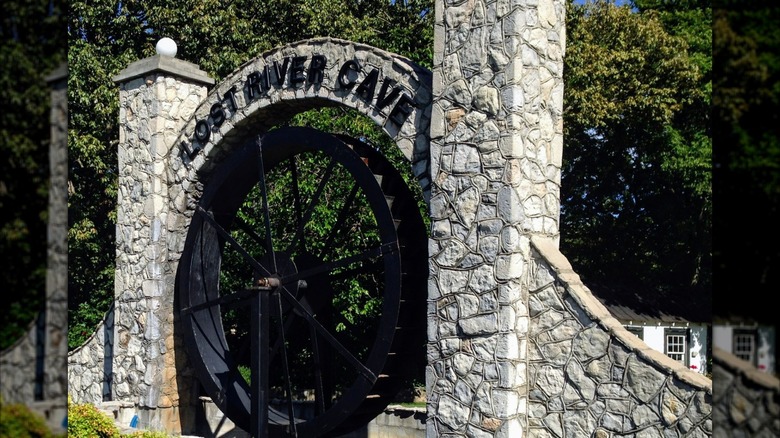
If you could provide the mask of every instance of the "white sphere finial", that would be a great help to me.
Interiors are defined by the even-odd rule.
[[[175,57],[177,53],[177,45],[172,39],[167,37],[163,37],[157,42],[156,46],[156,50],[157,54],[166,56]]]

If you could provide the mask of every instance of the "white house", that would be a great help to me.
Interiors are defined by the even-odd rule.
[[[593,293],[622,325],[645,342],[650,347],[682,363],[690,369],[703,374],[708,374],[708,358],[711,352],[711,301],[708,296],[694,297],[681,294],[666,294],[650,290],[640,291],[633,288],[622,289],[618,288],[586,284]]]
[[[627,329],[645,341],[648,346],[669,356],[683,363],[690,369],[703,374],[707,373],[708,343],[708,334],[709,328],[707,324],[690,322],[680,323],[660,321],[633,321],[621,321]]]
[[[776,336],[775,327],[747,319],[733,319],[726,321],[716,320],[713,325],[713,344],[717,347],[731,353],[737,357],[752,364],[760,371],[776,374]]]

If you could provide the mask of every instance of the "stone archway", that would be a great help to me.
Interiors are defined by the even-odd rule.
[[[390,137],[407,160],[422,189],[425,200],[430,199],[429,152],[429,131],[431,107],[431,73],[404,58],[372,47],[335,39],[315,39],[292,44],[271,51],[246,63],[212,89],[183,126],[167,157],[168,187],[173,191],[187,186],[186,195],[167,198],[172,204],[168,214],[179,212],[188,217],[193,216],[193,208],[219,165],[237,148],[304,111],[323,107],[342,106],[352,109],[370,119]],[[422,298],[416,308],[420,310],[420,319],[424,319],[425,279],[415,289]],[[423,250],[427,247],[424,230],[422,236],[415,245]],[[187,249],[179,247],[168,257],[179,260],[179,253]],[[414,264],[423,265],[425,258]],[[424,349],[419,356],[424,361]]]
[[[198,405],[197,384],[183,354],[183,346],[175,331],[175,294],[176,274],[194,204],[216,164],[239,145],[300,112],[316,108],[343,105],[373,120],[395,143],[408,160],[427,200],[429,196],[429,129],[431,113],[431,73],[407,59],[366,45],[323,37],[282,46],[249,61],[218,85],[193,63],[161,55],[136,61],[113,78],[120,88],[119,179],[117,219],[117,252],[114,313],[87,343],[69,355],[69,377],[73,402],[93,402],[113,411],[119,423],[135,423],[138,428],[188,432],[194,430],[196,420],[191,407]]]
[[[182,154],[181,164],[187,168],[182,177],[195,181],[207,174],[215,162],[245,140],[289,119],[296,114],[314,108],[339,105],[354,109],[373,120],[396,144],[402,153],[410,162],[427,201],[430,193],[429,155],[429,132],[431,113],[431,72],[403,57],[369,46],[331,38],[319,38],[294,43],[275,49],[249,61],[211,90],[182,129],[170,154]],[[178,164],[174,157],[170,157],[172,170],[178,170]]]

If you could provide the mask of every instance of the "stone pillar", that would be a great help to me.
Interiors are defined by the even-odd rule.
[[[179,154],[174,143],[184,124],[207,94],[207,87],[215,83],[197,65],[165,55],[159,54],[131,64],[113,79],[119,86],[120,100],[118,162],[119,173],[116,248],[114,353],[111,391],[113,401],[133,403],[136,407],[139,428],[172,432],[187,429],[192,418],[180,418],[181,414],[192,415],[189,409],[178,410],[180,403],[189,404],[190,389],[177,373],[177,360],[181,363],[181,349],[174,345],[174,290],[177,255],[169,255],[169,248],[177,246],[173,233],[169,233],[169,224],[181,222],[180,212],[170,208],[167,164]]]
[[[51,403],[53,415],[49,415],[50,425],[54,431],[61,431],[67,408],[67,358],[68,348],[67,341],[68,317],[67,308],[68,304],[67,285],[68,254],[67,245],[68,216],[67,195],[68,180],[67,135],[68,114],[67,105],[67,65],[63,64],[46,78],[51,90],[49,165],[50,171],[48,201],[47,246],[47,269],[45,283],[46,292],[45,341],[43,399]]]
[[[561,0],[445,0],[436,2],[431,137],[431,219],[427,390],[428,398],[427,436],[524,437],[527,432],[528,380],[527,353],[529,284],[532,280],[530,236],[547,236],[558,242],[562,146],[563,56],[565,45],[565,3]]]

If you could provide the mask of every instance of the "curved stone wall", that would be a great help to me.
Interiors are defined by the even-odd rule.
[[[715,436],[719,438],[742,437],[780,437],[780,380],[776,377],[759,370],[747,362],[740,359],[724,350],[713,348],[713,417]]]
[[[98,404],[104,401],[104,385],[110,377],[111,368],[106,366],[106,351],[110,352],[108,359],[110,361],[111,344],[106,341],[111,339],[113,330],[113,311],[109,311],[107,315],[83,345],[68,353],[68,392],[73,403],[89,403]]]
[[[602,438],[622,436],[651,437],[696,437],[712,435],[712,381],[651,348],[623,327],[590,292],[551,239],[536,237],[531,239],[533,251],[529,293],[528,400],[529,436],[562,437],[597,437]]]
[[[38,328],[37,318],[29,326],[26,334],[5,350],[0,351],[0,374],[2,378],[2,385],[0,385],[0,397],[4,403],[26,403],[35,400],[34,391],[36,376],[36,368],[30,364],[36,361],[36,344]]]

